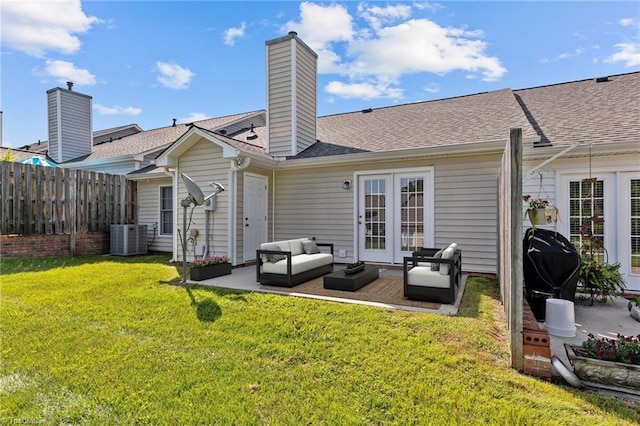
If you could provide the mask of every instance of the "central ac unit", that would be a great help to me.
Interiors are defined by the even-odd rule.
[[[110,230],[110,251],[111,255],[118,255],[127,256],[147,253],[147,225],[118,224],[120,225],[111,225]]]

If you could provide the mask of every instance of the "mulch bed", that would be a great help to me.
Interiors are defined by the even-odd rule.
[[[278,291],[289,293],[298,293],[339,298],[375,302],[395,305],[416,307],[436,310],[440,308],[440,303],[434,303],[410,300],[403,297],[403,278],[400,276],[391,276],[379,275],[381,276],[377,279],[354,292],[346,291],[325,289],[323,286],[323,277],[317,278],[290,288],[264,285],[259,286],[261,289]]]

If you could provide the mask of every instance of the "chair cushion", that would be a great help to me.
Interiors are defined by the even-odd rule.
[[[417,286],[439,288],[450,288],[450,277],[447,275],[442,275],[437,271],[433,271],[428,267],[417,266],[407,272],[407,285]]]
[[[442,252],[442,259],[452,259],[455,253],[455,248],[449,247]],[[440,263],[439,273],[442,275],[448,275],[450,271],[450,265],[446,263],[442,263],[441,265]]]

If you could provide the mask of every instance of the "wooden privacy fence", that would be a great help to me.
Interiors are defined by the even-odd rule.
[[[16,234],[21,235],[44,234],[68,234],[98,232],[109,232],[111,224],[127,224],[136,222],[136,187],[135,182],[127,180],[124,176],[78,170],[46,167],[3,161],[0,164],[0,191],[2,216],[0,226],[0,234],[5,235]]]

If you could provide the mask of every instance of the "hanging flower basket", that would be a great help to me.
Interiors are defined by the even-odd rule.
[[[547,217],[546,213],[547,209],[542,208],[540,209],[531,209],[527,210],[527,213],[530,221],[532,225],[545,225],[549,222],[547,222]]]

